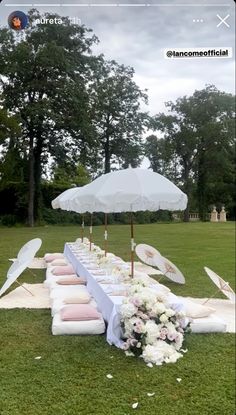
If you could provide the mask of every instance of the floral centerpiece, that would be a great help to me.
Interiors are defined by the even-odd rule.
[[[84,237],[82,241],[82,238],[77,238],[76,240],[76,244],[80,245],[83,244],[88,245],[90,241],[89,240],[87,237]]]
[[[99,250],[96,254],[97,255],[97,259],[98,261],[105,257],[105,251],[101,249],[100,248],[100,252]]]
[[[131,279],[129,267],[128,269],[126,265],[123,266],[119,265],[116,265],[112,270],[112,275],[117,277],[119,278],[121,282],[130,282]]]
[[[172,309],[168,304],[167,298],[163,293],[159,293],[150,288],[146,285],[145,281],[134,279],[128,292],[128,296],[125,298],[121,307],[121,328],[122,326],[125,341],[123,347],[127,355],[141,357],[149,365],[176,362],[182,356],[181,349],[184,338],[184,333],[187,328],[187,323],[184,313]]]
[[[92,252],[96,254],[97,255],[101,253],[102,251],[100,247],[94,244],[93,244],[91,248]]]
[[[110,261],[108,257],[104,256],[98,256],[97,258],[97,262],[99,266],[103,267],[109,265],[110,263]]]
[[[85,243],[83,243],[81,242],[79,246],[80,249],[85,251],[89,250],[89,245]]]

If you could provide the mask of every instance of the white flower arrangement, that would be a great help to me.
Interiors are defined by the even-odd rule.
[[[105,258],[105,251],[100,249],[101,250],[97,252],[97,260],[100,261],[104,256]]]
[[[112,275],[118,277],[121,282],[130,282],[131,280],[130,271],[126,266],[122,266],[118,265],[112,268]]]
[[[81,247],[84,251],[88,251],[89,249],[89,245],[88,244],[83,242],[83,243],[80,244],[80,249]]]
[[[106,256],[111,259],[115,259],[115,254],[111,253],[108,252]]]
[[[104,266],[105,264],[105,266],[109,264],[110,262],[109,258],[105,256],[101,256],[103,257],[98,258],[97,262],[99,266]]]
[[[82,238],[77,238],[76,243],[77,243],[81,246],[88,245],[90,242],[88,238],[86,237],[84,237],[82,242]]]
[[[98,254],[102,251],[100,247],[94,244],[92,244],[91,251],[95,254],[97,255]]]
[[[163,294],[159,295],[151,288],[145,286],[143,281],[139,282],[133,280],[127,296],[124,300],[120,310],[121,318],[121,324],[125,340],[123,347],[127,355],[132,356],[139,356],[148,364],[160,365],[164,363],[175,363],[182,355],[180,352],[184,338],[184,333],[188,327],[184,313],[173,310],[168,304],[167,298]]]

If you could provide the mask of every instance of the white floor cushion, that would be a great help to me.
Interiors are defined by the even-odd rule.
[[[71,285],[73,286],[62,286],[56,287],[51,289],[50,294],[50,299],[53,300],[57,298],[63,299],[64,298],[67,296],[76,295],[76,293],[83,292],[81,291],[88,292],[86,286],[82,285],[75,285],[77,286]]]
[[[221,332],[226,332],[226,328],[227,326],[226,322],[222,319],[213,315],[210,315],[212,316],[202,318],[194,319],[190,325],[191,331],[193,333],[202,333]]]
[[[105,324],[103,319],[94,320],[86,321],[62,321],[60,317],[60,313],[56,313],[53,318],[52,325],[52,334],[55,335],[96,335],[101,334],[105,332]]]
[[[62,298],[57,298],[53,300],[52,299],[51,306],[51,315],[53,316],[60,311],[62,307],[65,307],[69,305],[70,304],[65,304],[65,303]],[[93,299],[91,299],[89,303],[87,303],[95,308],[97,308],[97,304],[95,300]]]

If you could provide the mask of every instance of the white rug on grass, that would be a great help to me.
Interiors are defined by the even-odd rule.
[[[44,286],[44,284],[30,284],[24,283],[21,287],[17,287],[16,289],[12,291],[8,294],[0,298],[0,308],[8,309],[17,308],[31,308],[35,309],[50,308],[49,289]],[[32,292],[33,296],[27,291],[23,287],[27,288],[28,290]]]
[[[28,284],[24,283],[23,286],[32,292],[33,296],[25,290],[22,286],[17,288],[1,298],[0,299],[0,309],[27,308],[38,309],[47,308],[51,308],[50,304],[49,295],[49,289],[44,286],[44,284]],[[218,299],[210,299],[206,304],[211,307],[215,308],[216,312],[212,314],[221,318],[226,321],[227,327],[226,332],[235,333],[235,305],[230,300]],[[206,298],[202,298],[182,297],[187,298],[199,304],[203,304],[206,300]]]
[[[227,325],[226,332],[235,333],[236,329],[235,324],[235,304],[234,304],[229,300],[225,299],[221,299],[211,298],[205,305],[213,308],[216,310],[212,315],[220,318],[224,320],[225,321]],[[204,302],[208,299],[206,298],[201,298],[183,297],[199,304],[204,304]]]
[[[28,268],[33,269],[45,269],[46,267],[46,263],[44,259],[45,258],[36,258],[38,257],[34,258],[32,262],[30,264]],[[17,259],[15,258],[11,258],[8,260],[13,262]]]

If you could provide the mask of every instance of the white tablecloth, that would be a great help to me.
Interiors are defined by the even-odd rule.
[[[64,254],[68,260],[73,266],[78,275],[85,278],[87,282],[87,288],[89,292],[96,301],[98,306],[98,308],[107,324],[107,340],[109,344],[113,344],[119,348],[121,348],[123,344],[123,340],[121,338],[122,333],[120,323],[120,315],[119,310],[124,298],[123,296],[112,296],[107,293],[107,284],[101,284],[95,279],[100,277],[95,277],[95,271],[90,271],[89,267],[81,262],[74,251],[76,250],[76,243],[65,243]],[[170,307],[177,311],[183,310],[184,312],[183,300],[179,298],[170,291],[167,297]],[[153,282],[152,288],[159,291],[158,286]],[[121,286],[117,285],[117,289]]]
[[[64,249],[64,254],[68,260],[73,266],[76,272],[79,276],[84,277],[87,281],[87,288],[89,292],[96,301],[98,308],[107,324],[107,342],[112,345],[113,344],[119,348],[122,348],[123,341],[121,338],[121,333],[120,320],[119,309],[124,297],[120,296],[109,296],[104,290],[106,286],[97,282],[95,278],[87,268],[84,264],[82,264],[76,255],[77,254],[71,251],[74,245],[73,243],[66,243]]]

